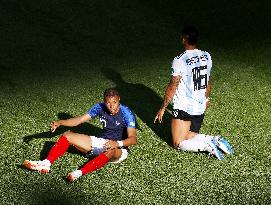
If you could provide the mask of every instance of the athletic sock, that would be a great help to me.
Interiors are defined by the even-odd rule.
[[[101,154],[92,160],[90,161],[80,169],[82,171],[82,175],[84,175],[88,173],[96,170],[99,169],[108,163],[109,159],[103,152],[102,154]]]
[[[192,139],[185,140],[180,143],[179,148],[180,150],[184,151],[197,152],[204,151],[205,147],[205,142],[199,140],[194,138],[190,138]]]
[[[46,159],[50,161],[51,164],[53,164],[55,160],[61,156],[66,152],[69,147],[70,144],[66,137],[63,135],[62,135],[52,148],[49,152],[49,153]]]
[[[200,141],[208,142],[212,140],[213,138],[213,136],[202,134],[197,134],[194,138]]]
[[[51,162],[47,159],[44,159],[42,162],[43,165],[46,166],[50,167],[51,166]]]

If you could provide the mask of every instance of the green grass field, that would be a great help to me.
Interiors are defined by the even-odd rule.
[[[40,1],[26,0],[0,0],[0,7],[0,138],[0,204],[201,204],[270,204],[271,198],[270,132],[271,94],[270,90],[271,74],[270,70],[271,60],[270,14],[271,8],[269,1],[240,1],[236,2],[223,0],[218,3],[211,1],[186,2],[182,1],[151,1],[133,0],[129,1],[81,0]],[[195,24],[201,30],[200,48],[208,50],[213,57],[213,86],[211,106],[207,111],[201,133],[221,134],[229,140],[235,149],[235,156],[226,156],[222,162],[203,153],[189,153],[177,152],[170,147],[170,114],[166,113],[163,125],[153,125],[153,119],[161,103],[165,88],[169,80],[171,61],[181,50],[179,31],[187,24]],[[88,160],[73,150],[70,150],[54,164],[50,173],[45,175],[23,169],[21,165],[24,159],[43,159],[58,138],[63,129],[53,135],[48,133],[50,121],[83,114],[93,105],[101,100],[104,89],[116,85],[122,96],[122,103],[130,107],[136,115],[138,123],[138,144],[131,149],[131,153],[126,161],[117,165],[110,164],[102,169],[87,175],[72,184],[67,183],[65,179],[66,173],[83,165]],[[97,120],[74,129],[80,133],[95,134],[102,130]]]

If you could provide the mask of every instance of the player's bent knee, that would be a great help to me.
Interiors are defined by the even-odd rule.
[[[118,149],[114,148],[116,149],[110,149],[105,152],[105,154],[108,158],[113,159],[111,158],[116,158],[116,157],[119,153],[118,154]]]
[[[114,154],[115,156],[116,150],[117,149],[110,149],[106,151],[105,154],[107,157],[111,159],[112,157],[113,159]]]
[[[69,130],[63,133],[63,135],[67,137],[68,136],[73,132]]]
[[[75,134],[71,131],[66,131],[63,135],[66,137],[69,142],[73,141],[72,140],[73,134]]]

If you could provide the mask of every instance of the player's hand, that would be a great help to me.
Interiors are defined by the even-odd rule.
[[[154,123],[155,123],[157,119],[159,123],[162,123],[162,120],[165,110],[166,109],[162,108],[157,112],[157,115],[155,116]]]
[[[59,121],[55,121],[50,124],[51,128],[51,131],[52,133],[55,132],[56,128],[57,128],[61,125]]]
[[[118,145],[117,141],[109,140],[103,145],[105,146],[103,146],[105,150],[111,149],[115,149],[118,148],[119,144]]]

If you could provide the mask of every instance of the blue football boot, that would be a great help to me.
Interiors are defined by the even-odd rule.
[[[224,138],[222,136],[218,135],[219,136],[215,136],[214,139],[215,142],[219,148],[220,149],[224,152],[228,154],[233,154],[234,152],[233,148],[232,147],[228,141]]]
[[[211,154],[215,156],[218,160],[223,160],[224,156],[223,158],[223,153],[219,150],[214,139],[210,140],[210,141],[205,144],[207,144],[206,151],[207,151]]]

